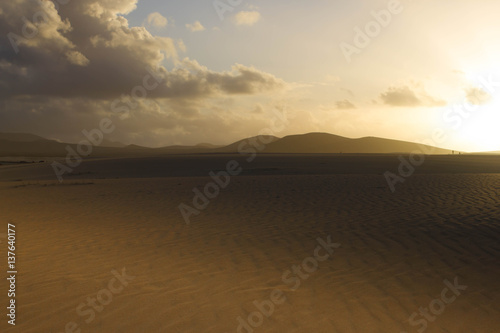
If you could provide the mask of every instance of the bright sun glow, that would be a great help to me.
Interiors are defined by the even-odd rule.
[[[464,120],[462,125],[458,130],[456,137],[458,141],[462,142],[468,146],[470,151],[496,151],[500,150],[500,107],[499,94],[492,96],[491,100],[485,104],[477,106],[476,110],[470,113],[470,116]]]

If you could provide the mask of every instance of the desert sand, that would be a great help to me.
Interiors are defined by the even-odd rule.
[[[18,270],[17,293],[17,321],[14,329],[4,319],[0,324],[1,332],[214,332],[420,332],[500,332],[500,255],[499,158],[479,156],[432,156],[392,194],[383,175],[386,170],[398,170],[398,156],[263,155],[248,165],[237,155],[202,155],[126,159],[98,159],[86,161],[61,183],[56,180],[49,163],[0,166],[0,210],[4,228],[8,222],[16,225]],[[180,204],[192,205],[193,188],[202,189],[210,180],[209,171],[220,172],[231,158],[240,161],[243,170],[186,225],[179,209]],[[281,290],[281,301],[253,328],[247,318],[258,311],[254,303],[268,304],[274,290]],[[320,239],[326,239],[341,245],[324,261],[312,261]],[[305,261],[312,263],[311,273],[302,270],[299,286],[283,279],[287,272]],[[416,315],[412,326],[408,318],[430,305],[440,314]],[[454,283],[456,279],[463,288],[453,292],[445,282]],[[100,298],[95,309],[88,305],[88,297]],[[115,276],[123,273],[130,277],[121,282]],[[246,322],[238,331],[239,317]],[[323,257],[329,252],[323,247],[319,253]],[[3,281],[2,294],[9,288]]]

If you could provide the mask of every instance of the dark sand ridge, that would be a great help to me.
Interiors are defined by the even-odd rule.
[[[364,155],[292,154],[261,154],[252,161],[248,162],[249,155],[235,154],[203,154],[199,155],[168,155],[159,157],[84,159],[83,163],[74,169],[73,173],[64,175],[63,179],[140,178],[206,176],[212,171],[224,170],[228,161],[235,160],[243,168],[242,175],[280,175],[313,174],[323,175],[332,174],[372,174],[382,176],[387,171],[397,173],[400,164],[399,155],[384,155],[368,154]],[[500,156],[490,155],[434,155],[425,157],[425,162],[414,169],[416,174],[421,174],[500,173]],[[0,166],[0,180],[6,181],[21,180],[53,180],[57,179],[50,162],[19,165],[6,165]],[[65,159],[57,159],[65,165]],[[408,155],[401,155],[407,160]]]

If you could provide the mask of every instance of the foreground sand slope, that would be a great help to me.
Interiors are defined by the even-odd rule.
[[[437,316],[427,322],[426,332],[498,332],[500,328],[500,288],[498,282],[500,270],[500,209],[498,204],[499,174],[416,174],[392,194],[382,175],[337,175],[251,175],[235,177],[226,189],[186,226],[177,205],[191,202],[194,187],[202,188],[210,179],[206,177],[134,178],[110,179],[71,179],[61,184],[54,180],[6,181],[0,183],[0,210],[3,221],[16,224],[18,232],[18,323],[15,332],[63,332],[66,324],[73,321],[85,332],[237,332],[237,317],[246,318],[257,309],[253,303],[269,300],[273,289],[282,289],[286,298],[254,332],[416,332],[421,326],[411,326],[407,318],[440,296],[445,286],[443,280],[457,280],[468,287]],[[342,245],[293,291],[282,279],[283,273],[312,256],[320,238],[329,237]],[[84,305],[87,315],[77,315],[76,308],[108,287],[114,271],[123,272],[134,277],[87,323],[89,307]],[[12,331],[3,320],[0,327]]]

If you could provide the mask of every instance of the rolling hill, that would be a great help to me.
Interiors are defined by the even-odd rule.
[[[334,153],[363,154],[375,153],[380,154],[386,154],[409,153],[418,150],[422,150],[421,145],[416,143],[394,140],[372,137],[367,137],[356,139],[352,139],[326,133],[308,133],[308,134],[288,136],[269,144],[264,151],[267,153],[288,153],[292,154],[303,153],[312,153],[329,154]],[[430,151],[434,154],[450,154],[449,150],[442,149],[428,146],[424,146],[426,151]]]
[[[310,133],[299,135],[292,135],[281,138],[273,136],[257,136],[238,141],[226,146],[218,146],[205,143],[193,146],[169,146],[158,148],[151,148],[132,145],[125,146],[119,143],[107,141],[102,145],[93,147],[91,157],[138,156],[154,156],[168,154],[195,154],[238,153],[242,147],[256,150],[263,153],[279,154],[391,154],[408,153],[422,149],[433,154],[450,154],[449,150],[420,145],[416,143],[394,140],[372,137],[353,139],[326,133]],[[44,156],[51,157],[66,156],[68,147],[77,150],[77,145],[58,142],[30,134],[16,133],[0,133],[0,156]]]

